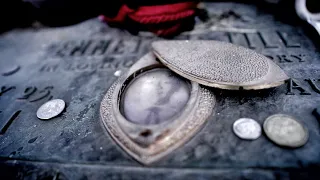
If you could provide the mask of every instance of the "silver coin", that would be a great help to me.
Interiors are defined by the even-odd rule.
[[[305,126],[300,123],[292,117],[288,115],[282,114],[276,114],[271,116],[266,119],[263,125],[263,128],[268,138],[275,143],[281,146],[292,147],[292,148],[297,147],[299,147],[305,144],[308,140],[309,134],[308,136],[308,131]]]
[[[248,118],[241,118],[234,122],[233,126],[233,130],[234,132],[239,138],[249,140],[253,140],[259,138],[261,135],[261,127],[259,124],[259,123],[252,119]]]
[[[53,99],[55,100],[51,100],[43,104],[37,111],[37,116],[39,119],[43,119],[45,120],[53,118],[57,116],[64,110],[65,106],[65,102],[63,100],[59,99]]]

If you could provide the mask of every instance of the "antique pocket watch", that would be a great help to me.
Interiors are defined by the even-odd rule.
[[[122,75],[111,87],[103,98],[100,109],[102,122],[115,141],[128,153],[141,163],[148,164],[154,162],[172,151],[190,139],[202,126],[211,114],[215,105],[215,98],[212,92],[201,86],[198,83],[190,81],[178,75],[157,61],[153,53],[148,53],[133,65],[126,74]]]
[[[230,90],[247,89],[262,89],[279,86],[289,78],[282,69],[266,57],[248,49],[228,43],[215,41],[157,41],[152,44],[152,51],[141,58],[123,75],[111,86],[101,102],[100,111],[102,122],[115,141],[128,153],[141,163],[148,164],[158,160],[189,140],[202,126],[213,112],[216,102],[214,95],[206,86]]]

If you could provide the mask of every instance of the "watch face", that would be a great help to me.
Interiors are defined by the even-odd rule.
[[[115,82],[108,91],[101,103],[100,111],[102,121],[109,133],[118,144],[127,152],[140,162],[146,164],[151,163],[161,158],[174,150],[187,141],[200,129],[212,112],[215,105],[215,99],[213,94],[205,88],[199,86],[199,84],[190,81],[178,75],[158,62],[151,52],[143,57]]]
[[[252,50],[229,43],[216,41],[179,41],[159,41],[153,42],[152,47],[155,54],[163,64],[180,75],[192,81],[208,86],[224,89],[264,89],[278,86],[284,83],[289,78],[282,69],[265,56],[259,54]]]

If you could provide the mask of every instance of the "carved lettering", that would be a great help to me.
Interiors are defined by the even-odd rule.
[[[82,56],[87,56],[104,55],[107,50],[112,40],[82,40],[80,41],[68,41],[62,44],[51,45],[47,50],[51,55],[52,53],[49,52],[56,52],[54,53],[53,54],[54,56],[63,57],[68,57],[68,56],[72,57],[77,56],[75,57]]]
[[[3,135],[7,130],[14,120],[18,118],[18,117],[21,112],[21,110],[16,111],[14,114],[13,113],[7,122],[2,125],[0,131],[0,135]]]
[[[246,41],[249,48],[251,49],[255,49],[257,47],[253,46],[253,45],[247,33],[242,34],[244,35]]]
[[[77,64],[76,68],[80,70],[84,70],[88,68],[89,65],[86,63],[81,63]]]
[[[4,86],[2,86],[0,90],[0,96],[7,92],[10,92],[8,91],[12,90],[17,88],[13,86],[8,87]]]
[[[257,34],[263,44],[265,48],[278,48],[278,45],[272,44],[268,41],[267,40],[261,32],[257,32]]]
[[[88,48],[92,42],[91,40],[85,41],[85,40],[78,42],[77,42],[75,46],[75,48],[74,46],[70,53],[71,56],[83,56]]]
[[[72,41],[70,41],[65,43],[62,46],[58,46],[56,47],[57,49],[55,54],[53,55],[60,57],[69,56],[70,54],[71,49],[72,51],[73,45],[76,42]]]
[[[84,40],[78,41],[74,40],[56,44],[52,45],[47,49],[48,53],[54,56],[61,57],[79,57],[88,56],[86,57],[95,56],[101,56],[109,52],[108,56],[109,55],[128,54],[138,54],[142,48],[141,47],[142,41],[139,37],[135,39],[125,40],[113,41],[112,39],[106,40],[103,39],[99,40]],[[51,72],[55,70],[55,67],[48,67],[46,66],[41,68],[41,71]],[[114,42],[114,45],[110,45]],[[113,48],[110,50],[108,49]]]
[[[299,91],[300,91],[300,95],[311,95],[311,93],[304,88],[299,85],[294,81],[291,79],[288,80],[287,93],[285,94],[290,95],[295,95],[295,92],[294,94],[293,89],[295,89]]]
[[[18,98],[16,98],[22,100],[27,99],[38,90],[37,89],[36,87],[27,87],[24,91],[24,95]]]
[[[12,67],[12,69],[7,69],[7,71],[2,73],[2,76],[9,76],[14,74],[20,70],[20,66],[16,65],[15,67]]]
[[[111,52],[116,54],[131,53],[138,53],[139,47],[140,49],[141,40],[139,39],[137,40],[128,40],[126,41],[122,40],[118,41],[118,42],[113,51]]]
[[[253,43],[251,39],[251,35],[250,37],[249,34],[256,34],[254,33],[230,33],[230,31],[227,35],[229,39],[229,42],[239,45],[253,49],[255,49],[256,48]]]
[[[144,50],[142,46],[142,39],[140,38],[126,40],[122,39],[115,41],[112,39],[100,39],[78,40],[66,41],[68,42],[54,44],[48,47],[47,51],[52,55],[60,57],[65,57],[100,56],[104,55],[109,51],[108,55],[131,54],[137,54],[141,51]],[[272,32],[265,33],[267,32],[227,32],[218,31],[208,34],[209,33],[198,34],[191,37],[194,39],[211,39],[225,41],[227,40],[228,42],[245,46],[249,48],[254,49],[258,48],[258,44],[262,43],[263,48],[278,48],[283,45],[287,48],[294,48],[301,47],[300,43],[295,42],[291,40],[286,32],[275,31],[273,36],[269,34]],[[281,62],[299,61],[303,62],[302,56],[296,55],[287,55],[287,57],[281,57]],[[41,68],[41,71],[54,72],[57,67],[53,66],[45,66]],[[176,38],[179,39],[190,39],[190,35],[181,35]],[[149,40],[144,37],[143,38],[144,42]],[[148,43],[143,43],[143,45],[148,45]]]
[[[102,62],[79,62],[69,63],[65,65],[55,65],[57,69],[61,68],[61,70],[66,71],[81,71],[79,72],[88,71],[105,71],[118,69],[131,67],[136,61],[138,59],[134,56],[135,57],[125,58],[121,58],[107,57],[102,60]],[[31,96],[32,92],[33,94],[31,87],[29,87],[25,90],[27,94],[27,96],[29,92]],[[26,96],[26,94],[19,99],[25,99],[27,98],[22,98]]]
[[[30,102],[34,102],[47,98],[47,100],[49,100],[53,98],[53,97],[50,90],[54,89],[53,88],[52,86],[48,86],[41,90],[37,92],[37,87],[31,86],[32,87],[27,87],[24,91],[24,95],[16,99],[23,100],[28,100]],[[36,97],[33,97],[34,96]]]
[[[279,48],[280,46],[280,44],[276,41],[271,42],[271,40],[267,38],[265,34],[261,32],[247,33],[235,33],[227,32],[226,35],[230,43],[241,45],[252,49],[258,48],[257,47],[254,43],[253,39],[256,39],[256,37],[260,40],[263,45],[264,48],[269,48],[267,49],[274,48]],[[292,47],[290,46],[289,46],[287,47]]]
[[[264,54],[264,56],[265,56],[272,60],[278,60],[279,63],[301,63],[306,62],[305,57],[305,55],[300,54],[296,55],[292,54],[286,55],[283,54],[279,55],[272,55]]]
[[[230,43],[234,43],[232,36],[233,35],[229,32],[227,32],[227,36]]]
[[[289,62],[294,62],[292,60],[288,59],[289,58],[285,55],[277,55],[278,59],[279,57],[279,61],[280,63]]]
[[[295,58],[300,62],[304,62],[306,61],[302,58],[306,56],[301,54],[300,54],[298,55],[291,55],[291,57]]]
[[[107,49],[109,46],[111,42],[111,40],[100,40],[100,42],[99,40],[97,44],[96,42],[90,54],[93,55],[103,55],[107,50]]]
[[[283,32],[277,31],[277,33],[279,37],[287,48],[299,48],[302,46],[298,43],[294,43],[294,42],[288,40],[288,36],[287,34]]]
[[[48,64],[44,65],[40,68],[40,70],[38,71],[43,72],[55,72],[58,67],[58,65],[46,65]]]
[[[101,64],[98,68],[101,69],[107,69],[111,68],[109,69],[114,69],[118,67],[119,66],[118,62],[115,61],[115,58],[111,57],[107,57],[105,58],[104,58]]]
[[[320,89],[316,84],[315,82],[317,81],[314,79],[306,79],[307,83],[308,81],[311,87],[316,93],[320,94]],[[318,80],[319,82],[319,79]]]
[[[68,71],[73,71],[74,70],[74,66],[73,68],[72,64],[68,64],[70,63],[66,64],[66,66],[64,66],[65,70]]]
[[[45,98],[47,98],[47,100],[50,100],[54,97],[51,95],[51,91],[49,91],[53,89],[53,86],[47,86],[49,87],[45,87],[43,90],[39,91],[39,95],[36,95],[38,96],[28,101],[33,102],[35,102],[41,100]]]
[[[99,65],[98,69],[103,70],[111,69],[115,69],[119,68],[120,64],[119,66],[120,62],[112,63],[106,62],[102,62],[100,66]]]

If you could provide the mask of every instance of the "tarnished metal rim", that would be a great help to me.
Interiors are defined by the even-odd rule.
[[[117,101],[113,101],[113,111],[118,119],[123,123],[127,123],[131,126],[135,126],[135,128],[144,127],[142,128],[149,127],[157,127],[162,124],[169,124],[170,122],[166,121],[161,123],[161,124],[151,125],[143,125],[135,124],[127,120],[122,114],[120,110],[120,104],[123,93],[124,93],[127,86],[127,80],[131,81],[136,77],[140,75],[141,73],[158,68],[168,68],[161,64],[155,64],[153,65],[147,66],[142,68],[131,74],[126,74],[120,77],[119,78],[119,85],[116,86],[113,98],[113,99]],[[199,85],[197,83],[193,82],[189,82],[191,86],[190,91],[190,97],[185,107],[182,115],[180,116],[184,117],[187,113],[188,114],[187,112],[191,111],[193,107],[198,96],[199,89]],[[128,84],[130,83],[129,81]]]
[[[161,139],[158,140],[153,144],[148,147],[142,147],[137,144],[124,132],[119,123],[119,117],[124,118],[119,111],[119,94],[124,81],[131,75],[127,73],[119,78],[110,88],[104,97],[101,103],[100,110],[101,120],[111,136],[122,148],[138,161],[144,164],[149,164],[159,159],[168,154],[186,142],[201,128],[213,111],[215,104],[215,99],[213,94],[208,90],[199,86],[199,84],[192,82],[191,84],[198,89],[195,95],[193,104],[188,105],[191,107],[185,109],[181,116],[175,120],[179,126],[174,127],[170,133]]]

